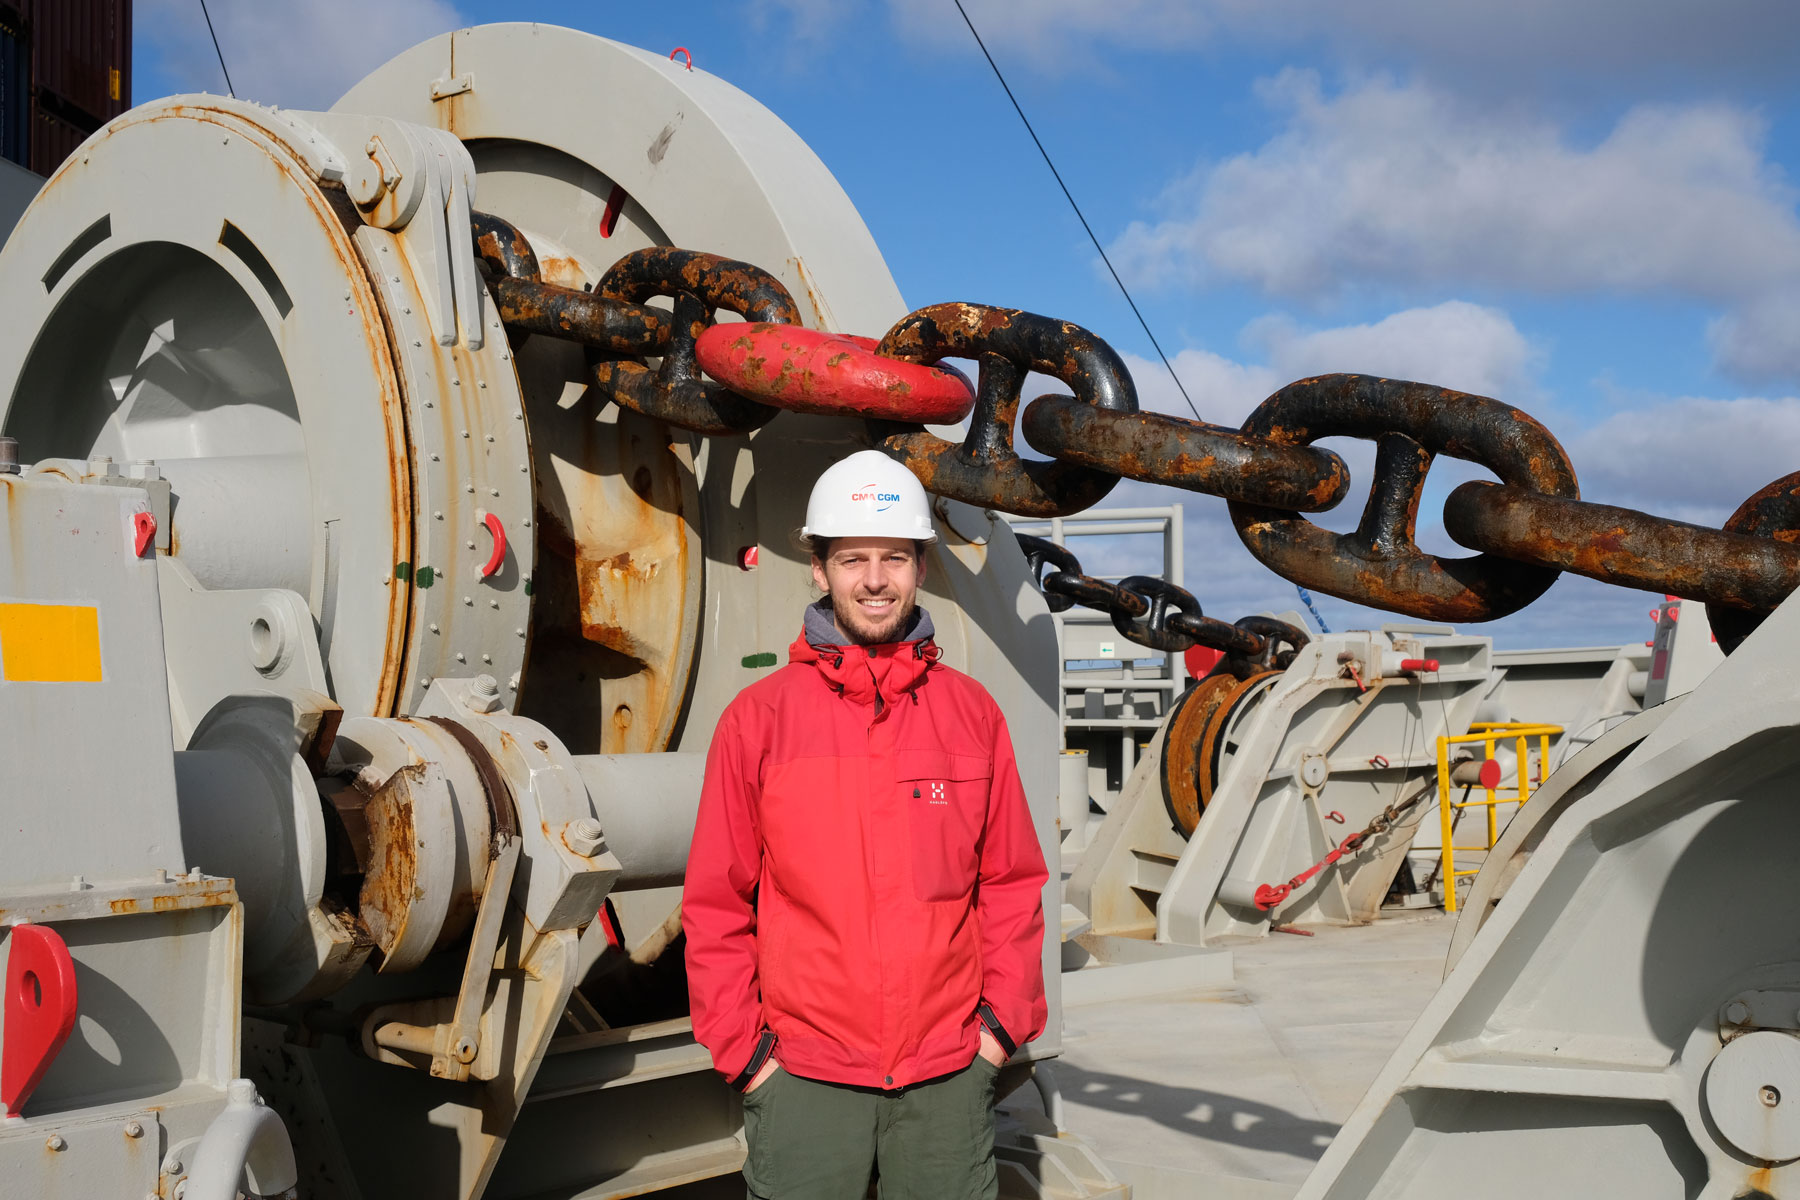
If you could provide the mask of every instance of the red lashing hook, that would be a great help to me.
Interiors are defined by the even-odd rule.
[[[156,522],[154,516],[145,510],[133,513],[134,554],[138,557],[143,556],[147,547],[152,543],[156,533]]]
[[[686,67],[689,71],[693,70],[693,64],[691,55],[686,47],[677,47],[670,53],[669,57],[671,61],[675,60],[676,56],[680,55],[684,57],[686,61]]]
[[[494,539],[492,554],[480,573],[483,579],[493,576],[500,568],[506,555],[507,542],[503,526],[497,514],[490,512],[484,515],[482,519]]]
[[[40,1082],[72,1032],[77,1016],[77,987],[73,963],[63,939],[47,926],[23,924],[12,927],[4,986],[4,1042],[0,1046],[0,1115],[16,1116]]]

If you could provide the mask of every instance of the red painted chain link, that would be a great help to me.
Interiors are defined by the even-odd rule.
[[[927,424],[955,424],[967,417],[974,403],[974,388],[959,371],[937,364],[921,364],[876,354],[877,339],[821,331],[788,324],[759,322],[712,325],[696,338],[695,356],[708,374],[738,394],[787,411]]]

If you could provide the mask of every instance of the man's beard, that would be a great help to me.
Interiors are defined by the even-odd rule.
[[[832,602],[835,623],[853,645],[871,645],[888,643],[900,640],[908,626],[916,607],[916,601],[903,603],[896,598],[889,617],[883,619],[879,625],[871,625],[868,618],[861,610],[854,598],[844,603],[833,595]]]

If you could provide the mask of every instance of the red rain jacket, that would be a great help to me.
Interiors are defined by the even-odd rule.
[[[682,901],[694,1032],[721,1071],[741,1091],[772,1053],[792,1075],[892,1090],[965,1068],[978,1050],[978,1021],[1009,1051],[1040,1034],[1047,1017],[1041,958],[1046,867],[1020,782],[1005,721],[991,697],[974,680],[937,662],[931,640],[851,647],[809,645],[804,634],[791,645],[786,667],[745,689],[724,712],[711,745]]]

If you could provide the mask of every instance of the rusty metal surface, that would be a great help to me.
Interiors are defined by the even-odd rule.
[[[471,230],[478,260],[497,275],[529,282],[541,282],[542,275],[536,255],[525,235],[514,225],[493,214],[476,211],[471,213]]]
[[[671,316],[668,312],[644,306],[624,304],[581,290],[508,277],[498,277],[491,286],[500,318],[511,334],[538,334],[571,340],[610,354],[656,356],[663,354],[671,333]]]
[[[1524,489],[1471,481],[1452,491],[1445,508],[1446,528],[1458,542],[1496,554],[1575,572],[1601,581],[1666,593],[1740,611],[1770,610],[1800,583],[1800,546],[1789,540],[1692,525],[1619,507],[1547,497]],[[1779,508],[1781,496],[1761,498],[1765,508]]]
[[[1195,756],[1195,779],[1201,810],[1210,802],[1219,782],[1218,767],[1222,749],[1220,739],[1236,708],[1264,682],[1279,672],[1270,671],[1251,674],[1246,678],[1236,680],[1231,688],[1222,691],[1201,735],[1200,744]]]
[[[1025,461],[1015,452],[1013,431],[1023,379],[1030,370],[1050,375],[1070,386],[1081,403],[1118,412],[1137,412],[1135,387],[1122,360],[1103,340],[1079,326],[1015,309],[952,302],[917,310],[890,329],[881,340],[878,353],[921,363],[948,357],[976,359],[980,369],[970,431],[960,446],[925,432],[889,432],[880,447],[910,468],[930,491],[964,502],[1030,516],[1053,517],[1079,511],[1101,501],[1116,484],[1119,476],[1072,463]]]
[[[711,254],[666,247],[651,247],[628,254],[607,271],[596,292],[608,300],[637,305],[657,296],[671,297],[673,308],[671,330],[655,372],[642,362],[624,359],[596,364],[592,375],[599,391],[624,407],[710,436],[741,434],[767,423],[778,411],[703,381],[693,345],[719,308],[735,312],[751,321],[799,325],[799,314],[791,296],[775,277],[749,264]]]
[[[1231,502],[1230,515],[1243,543],[1262,562],[1291,582],[1341,598],[1426,619],[1459,622],[1492,620],[1517,610],[1539,597],[1555,579],[1556,571],[1489,555],[1452,559],[1425,553],[1415,543],[1419,499],[1433,456],[1443,454],[1481,464],[1506,482],[1554,496],[1578,497],[1576,476],[1563,449],[1542,425],[1520,410],[1491,399],[1422,384],[1357,375],[1330,375],[1296,381],[1264,401],[1245,423],[1245,432],[1283,444],[1303,445],[1324,437],[1345,436],[1376,440],[1377,460],[1371,493],[1357,531],[1342,535],[1320,528],[1298,514],[1244,502]]]
[[[1746,499],[1725,523],[1723,528],[1729,532],[1773,539],[1788,544],[1800,543],[1800,471],[1770,483]],[[1708,603],[1707,616],[1721,649],[1728,655],[1760,625],[1767,612],[1752,611],[1730,605]]]
[[[576,754],[652,752],[668,749],[690,684],[702,581],[701,505],[686,436],[668,424],[613,405],[563,402],[566,382],[587,372],[581,349],[571,343],[535,337],[518,354],[535,464],[537,561],[529,657],[516,712],[543,722]]]
[[[1031,446],[1062,460],[1148,482],[1161,483],[1225,498],[1303,512],[1325,511],[1340,502],[1349,484],[1349,470],[1336,452],[1303,446],[1276,445],[1235,430],[1155,412],[1113,412],[1068,397],[1050,395],[1036,398],[1025,410],[1021,426]]]
[[[515,347],[529,334],[541,334],[577,342],[609,355],[661,356],[670,338],[671,316],[666,311],[604,297],[593,292],[544,282],[542,266],[524,234],[513,225],[492,213],[471,213],[471,230],[478,259],[486,273],[499,315]]]
[[[358,913],[363,924],[384,956],[391,956],[404,935],[421,891],[415,847],[416,839],[413,815],[413,792],[426,770],[421,766],[407,766],[398,771],[369,796],[362,809],[367,834],[366,857],[367,867],[359,897]]]
[[[1285,669],[1292,664],[1298,651],[1310,643],[1310,637],[1303,629],[1271,617],[1252,615],[1241,618],[1234,623],[1236,628],[1262,640],[1262,646],[1248,655],[1228,655],[1222,666],[1242,680],[1259,671],[1271,669]]]
[[[967,378],[954,369],[879,356],[876,339],[827,333],[791,325],[759,322],[739,325],[714,325],[701,333],[694,346],[699,363],[711,375],[737,393],[787,411],[933,424],[956,424],[969,414],[975,400]]]
[[[1171,816],[1184,837],[1191,835],[1197,827],[1205,806],[1200,790],[1201,761],[1199,755],[1202,738],[1212,719],[1226,699],[1241,683],[1230,674],[1216,673],[1199,680],[1177,703],[1168,723],[1162,762],[1162,791]]]

